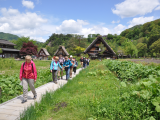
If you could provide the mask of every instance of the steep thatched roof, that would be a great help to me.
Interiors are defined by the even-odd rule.
[[[100,41],[104,44],[105,48],[106,46],[108,50],[111,51],[112,54],[115,55],[117,54],[111,49],[111,48],[103,39],[101,36],[99,36],[86,48],[87,49],[83,52],[86,53],[95,45],[98,40],[102,40]]]
[[[67,57],[69,54],[66,50],[64,46],[59,46],[59,47],[55,53],[54,55],[57,55],[58,51],[62,48],[62,49],[66,55]]]
[[[48,49],[43,48],[42,47],[38,53],[38,55],[40,51],[43,50],[47,57],[48,56],[50,55],[47,50]]]

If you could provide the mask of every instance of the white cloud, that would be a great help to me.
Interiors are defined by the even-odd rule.
[[[115,21],[114,20],[110,23],[114,24],[115,23],[119,23],[120,21],[121,20]]]
[[[153,21],[154,19],[154,17],[152,16],[150,17],[143,17],[133,18],[130,22],[129,20],[129,24],[128,28],[132,27],[136,25],[143,24],[147,22]]]
[[[22,0],[22,5],[28,8],[33,9],[34,7],[34,3],[32,1],[28,1]]]
[[[116,34],[114,33],[119,34],[127,27],[121,24],[118,24],[115,28],[114,26],[114,31],[112,33]]]
[[[80,32],[81,30],[83,25],[87,25],[89,23],[87,22],[82,20],[78,20],[76,21],[71,19],[69,20],[64,20],[60,26],[58,27],[56,27],[57,34],[58,33],[65,33],[63,34],[70,33],[74,33],[75,34]]]
[[[160,4],[159,6],[154,9],[156,10],[160,10]]]
[[[1,16],[0,17],[0,31],[4,32],[9,33],[15,34],[21,36],[28,36],[38,38],[38,37],[47,35],[51,34],[51,31],[48,30],[41,27],[42,26],[44,26],[48,21],[48,20],[43,18],[35,13],[28,12],[24,13],[20,13],[17,9],[9,9],[4,8],[0,9]]]
[[[72,34],[77,34],[84,35],[84,37],[87,37],[89,33],[90,34],[96,34],[98,33],[104,35],[108,34],[110,32],[108,28],[104,27],[101,25],[97,25],[89,27],[87,28],[83,26],[90,24],[89,23],[83,20],[78,20],[76,21],[71,19],[69,20],[64,20],[60,26],[56,27],[56,32],[58,33],[69,34],[67,33]]]
[[[121,16],[122,18],[127,17],[133,17],[137,15],[144,15],[148,13],[151,13],[154,8],[159,5],[159,1],[157,0],[126,0],[123,2],[115,5],[116,9],[112,9],[112,11],[113,13]]]

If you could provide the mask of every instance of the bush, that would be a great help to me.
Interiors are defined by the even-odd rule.
[[[48,56],[48,60],[52,60],[52,57],[50,56]]]

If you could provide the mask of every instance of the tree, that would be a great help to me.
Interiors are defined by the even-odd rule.
[[[144,56],[145,57],[147,49],[147,44],[143,43],[138,43],[136,46],[138,50],[138,56],[140,54]]]
[[[138,51],[135,45],[130,41],[128,42],[126,42],[125,45],[125,51],[126,53],[131,55],[132,58],[133,55],[137,56]]]
[[[84,52],[85,50],[86,49],[79,46],[77,46],[73,49],[75,50],[77,54],[80,53]]]
[[[29,38],[31,37],[27,37],[21,36],[23,37],[18,38],[18,40],[12,40],[11,42],[17,45],[13,48],[20,50],[23,44],[24,43],[28,43],[29,41],[33,43],[35,46],[36,44],[37,41],[36,41],[32,39]]]
[[[20,51],[20,55],[24,56],[27,55],[37,55],[37,46],[36,46],[31,42],[27,42],[29,43],[23,43],[23,45]]]
[[[109,40],[114,38],[115,37],[111,34],[108,34],[107,36],[107,40],[108,38]]]
[[[99,54],[102,55],[103,55],[103,53],[106,49],[104,46],[104,44],[102,44],[102,41],[99,46]]]
[[[159,39],[153,43],[150,47],[151,51],[157,53],[155,54],[159,54],[160,52],[160,39]],[[158,55],[157,56],[158,58]]]

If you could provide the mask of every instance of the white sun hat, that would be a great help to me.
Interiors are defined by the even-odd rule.
[[[73,57],[71,54],[70,57]]]

